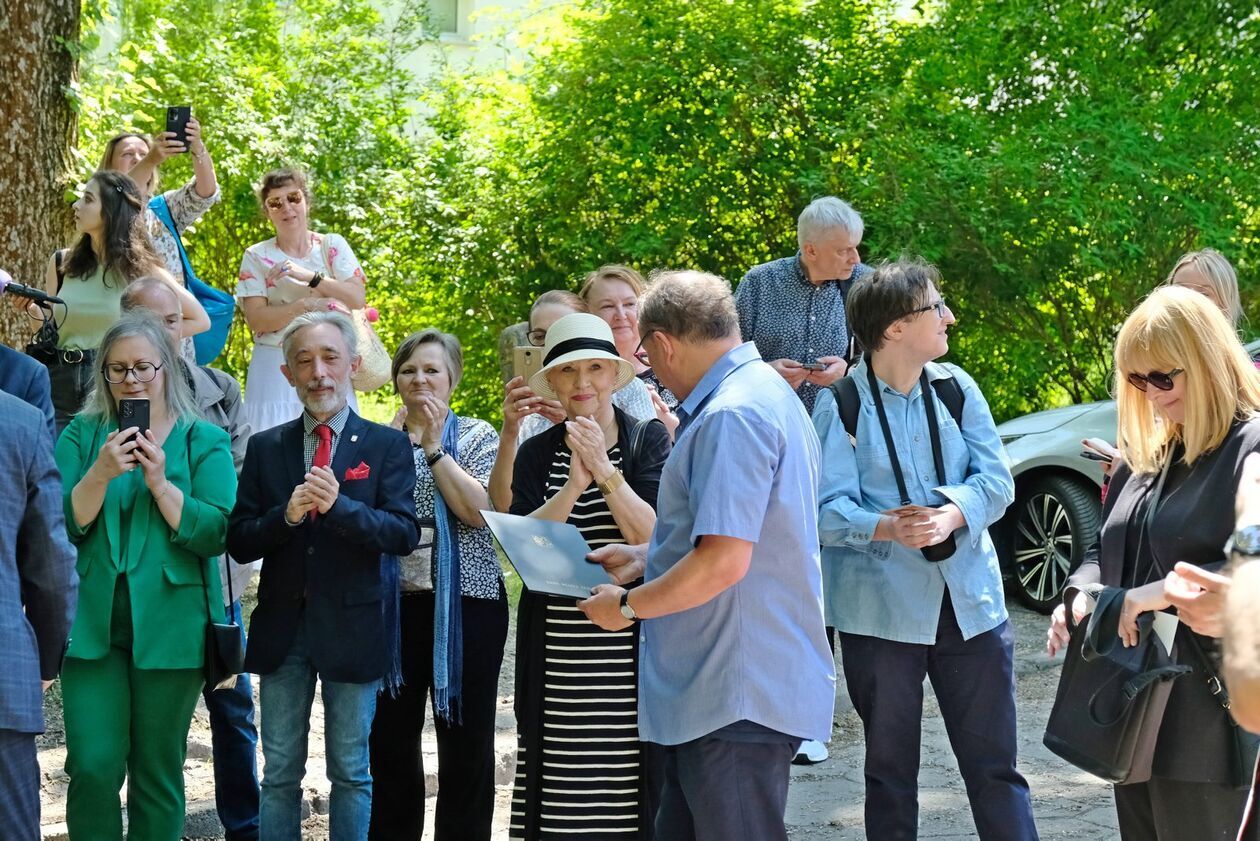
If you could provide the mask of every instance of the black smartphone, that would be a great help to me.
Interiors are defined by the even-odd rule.
[[[1080,453],[1081,457],[1089,460],[1096,461],[1108,464],[1112,462],[1111,458],[1096,451],[1089,449],[1083,449]]]
[[[801,367],[810,371],[820,371],[825,370],[827,366],[823,363],[819,362],[801,362]]]
[[[188,151],[189,139],[187,133],[187,125],[191,117],[191,106],[171,106],[166,109],[166,132],[174,133],[176,137],[185,147],[185,151]]]
[[[150,427],[150,401],[146,399],[124,399],[119,400],[118,408],[119,416],[119,429],[126,429],[132,427],[138,427],[142,433],[148,431]]]

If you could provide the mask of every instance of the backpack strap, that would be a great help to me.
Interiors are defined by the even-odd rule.
[[[839,415],[843,425],[850,437],[856,439],[857,423],[860,410],[860,399],[855,382],[848,375],[829,386],[835,398]],[[962,419],[965,396],[957,380],[952,374],[931,380],[931,387],[961,430]]]

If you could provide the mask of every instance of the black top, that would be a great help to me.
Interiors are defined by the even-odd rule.
[[[1140,528],[1158,474],[1133,474],[1123,462],[1114,474],[1103,512],[1104,521],[1100,536],[1068,583],[1088,590],[1103,586],[1131,588],[1161,579],[1179,560],[1217,570],[1227,561],[1224,547],[1234,528],[1234,500],[1246,455],[1260,451],[1260,418],[1236,423],[1218,449],[1201,456],[1191,467],[1185,464],[1178,449],[1140,554],[1137,545]],[[1186,625],[1179,625],[1174,659],[1195,671],[1174,681],[1156,749],[1152,771],[1156,776],[1185,781],[1235,783],[1234,738],[1228,715],[1208,689],[1206,670],[1185,637],[1192,633]],[[1219,669],[1219,646],[1214,639],[1195,634],[1201,648]]]

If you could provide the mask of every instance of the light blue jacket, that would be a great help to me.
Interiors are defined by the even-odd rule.
[[[863,360],[851,371],[861,402],[855,443],[843,428],[831,389],[821,391],[812,417],[822,448],[819,525],[828,622],[840,631],[908,643],[933,645],[944,591],[947,583],[960,629],[966,639],[997,627],[1007,618],[998,559],[987,528],[1000,518],[1014,497],[1014,485],[988,405],[973,379],[955,365],[928,364],[929,380],[954,376],[964,395],[961,430],[932,388],[928,393],[935,402],[946,476],[943,485],[937,479],[920,387],[917,383],[907,397],[877,380],[911,503],[932,506],[955,502],[967,524],[955,533],[957,552],[940,564],[926,561],[919,550],[872,538],[882,512],[899,506],[901,501]]]

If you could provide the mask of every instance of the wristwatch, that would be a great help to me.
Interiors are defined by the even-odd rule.
[[[624,475],[618,470],[614,470],[614,473],[605,481],[596,483],[601,493],[605,496],[609,496],[619,488],[625,482]]]
[[[632,606],[628,602],[629,591],[624,589],[620,599],[620,611],[623,617],[632,622],[639,622],[639,617]]]
[[[431,468],[446,455],[446,451],[440,447],[432,454],[426,454],[425,458],[428,466]]]
[[[1241,527],[1235,531],[1226,547],[1227,553],[1237,554],[1248,559],[1260,558],[1260,523]]]
[[[325,279],[325,275],[321,272],[316,271],[308,284],[309,288],[315,288]]]

